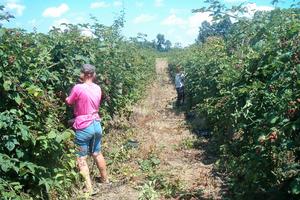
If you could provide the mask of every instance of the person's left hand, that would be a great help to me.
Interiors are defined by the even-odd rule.
[[[62,91],[60,91],[56,93],[57,97],[58,97],[63,100],[66,98],[66,94]]]

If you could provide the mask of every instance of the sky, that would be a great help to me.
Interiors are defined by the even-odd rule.
[[[200,26],[203,21],[210,21],[212,20],[208,13],[192,13],[191,10],[205,6],[204,0],[146,0],[142,1],[134,0],[0,0],[0,5],[4,5],[6,10],[16,17],[8,22],[2,22],[4,27],[22,28],[30,32],[35,29],[39,32],[47,33],[53,25],[59,27],[61,23],[83,23],[90,22],[90,15],[94,16],[98,19],[100,23],[107,25],[111,25],[114,19],[116,19],[124,9],[125,13],[125,25],[122,31],[123,35],[127,38],[132,37],[136,37],[138,33],[147,34],[147,40],[152,41],[158,33],[164,34],[165,38],[171,41],[172,44],[179,43],[184,46],[194,43]],[[253,16],[255,10],[264,10],[268,11],[275,8],[270,4],[271,0],[251,0],[244,4],[251,10],[247,17]],[[227,6],[238,5],[246,0],[222,0]],[[293,0],[287,0],[282,3],[278,4],[279,7],[288,7]],[[89,34],[87,30],[84,34]]]

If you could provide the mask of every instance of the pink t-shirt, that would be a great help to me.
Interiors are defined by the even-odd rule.
[[[76,84],[72,89],[71,93],[67,99],[67,103],[71,105],[72,104],[74,104],[74,109],[75,121],[73,125],[73,126],[76,130],[81,129],[83,129],[89,126],[93,120],[100,120],[98,113],[101,97],[101,89],[97,84],[93,83],[85,83],[81,84]]]

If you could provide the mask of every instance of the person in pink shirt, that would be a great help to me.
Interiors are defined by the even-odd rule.
[[[101,152],[101,147],[102,129],[98,112],[102,95],[101,88],[96,84],[94,82],[96,75],[94,66],[89,64],[83,64],[80,77],[83,82],[75,85],[72,89],[70,95],[66,99],[66,103],[70,105],[74,105],[74,111],[75,119],[73,127],[76,131],[75,138],[75,144],[77,148],[77,162],[80,172],[85,179],[85,183],[86,187],[88,193],[93,193],[93,189],[88,166],[86,159],[89,154],[93,156],[100,173],[102,182],[108,183],[106,168],[106,163],[102,153]]]

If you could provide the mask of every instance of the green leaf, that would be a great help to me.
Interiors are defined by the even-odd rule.
[[[36,97],[44,95],[43,94],[43,92],[39,87],[32,85],[31,86],[27,88],[28,93],[34,95]]]
[[[24,156],[24,152],[18,149],[17,148],[16,153],[18,158],[22,158]]]
[[[75,55],[75,60],[81,60],[87,63],[89,62],[89,59],[87,57],[80,55]]]
[[[27,127],[23,125],[21,125],[19,126],[22,138],[22,140],[27,141],[31,138],[30,137]]]
[[[46,138],[46,136],[42,136],[44,135],[38,137],[35,139],[40,140],[45,140]]]
[[[56,137],[56,141],[59,143],[63,141],[68,140],[74,132],[72,130],[68,129],[66,130],[61,134]]]
[[[11,182],[10,184],[15,190],[19,190],[23,188],[23,186],[18,182]]]
[[[49,134],[46,136],[50,139],[56,138],[57,135],[55,131],[53,130],[51,130]]]
[[[6,141],[5,147],[10,151],[12,151],[15,147],[15,143],[12,141],[8,141],[7,143]]]
[[[300,64],[298,64],[297,66],[296,64],[296,69],[299,74],[300,72]]]
[[[7,163],[1,163],[1,170],[5,172],[8,172],[9,168],[9,164],[8,166]]]
[[[291,184],[291,193],[296,195],[300,194],[300,178],[296,178]]]
[[[26,166],[30,171],[33,175],[35,172],[35,165],[30,163],[27,163]]]
[[[12,82],[9,80],[5,81],[4,80],[3,87],[5,91],[11,90],[10,89],[11,84],[12,86]]]
[[[20,97],[18,93],[16,97],[14,97],[14,99],[19,106],[22,102],[22,99]]]
[[[274,117],[273,117],[270,122],[271,124],[275,124],[279,118],[278,116]]]
[[[50,191],[50,187],[49,183],[51,183],[51,182],[48,178],[48,180],[44,178],[41,178],[39,182],[39,185],[44,185],[46,189],[47,192]]]

